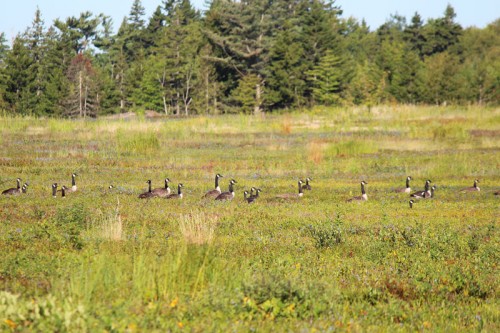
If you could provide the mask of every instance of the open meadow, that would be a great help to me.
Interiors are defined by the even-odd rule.
[[[439,331],[443,332],[500,331],[499,244],[500,196],[493,194],[500,189],[500,109],[473,107],[399,107],[317,109],[303,113],[250,116],[244,115],[184,118],[86,121],[0,117],[0,191],[15,186],[17,177],[29,183],[27,194],[0,197],[0,331],[66,332],[232,332]],[[147,189],[146,181],[151,178],[154,188],[161,187],[168,176],[173,191],[183,182],[183,200],[139,199],[138,195]],[[436,186],[435,198],[418,200],[410,210],[408,194],[393,191],[404,186],[406,177],[412,175],[411,190],[422,189],[427,178]],[[237,181],[234,201],[224,202],[202,199],[203,194],[214,187],[214,174],[222,173],[221,186],[225,192],[231,178]],[[71,186],[71,174],[75,171],[78,190],[64,198],[51,196],[51,183]],[[310,177],[312,189],[299,199],[276,199],[276,194],[297,193],[297,180]],[[243,192],[253,186],[263,189],[258,199],[252,205],[243,200]],[[349,198],[360,195],[360,181],[365,180],[368,202],[345,202]],[[474,179],[479,179],[480,192],[461,193],[461,189],[472,186]]]

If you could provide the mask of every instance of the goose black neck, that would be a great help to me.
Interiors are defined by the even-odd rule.
[[[474,181],[474,188],[477,188],[477,181]]]
[[[75,186],[76,184],[75,180],[75,176],[73,174],[72,177],[72,186]]]
[[[181,189],[182,187],[179,183],[178,188],[178,193],[180,196],[181,192]]]
[[[52,188],[52,193],[53,197],[56,197],[57,188],[58,187],[54,186]]]
[[[229,192],[232,193],[234,192],[234,188],[232,183],[230,183],[229,186]]]
[[[431,183],[427,182],[425,184],[425,191],[429,191],[430,184]]]
[[[148,182],[148,192],[152,192],[151,182]]]
[[[408,177],[406,180],[406,188],[410,188],[410,180]]]
[[[364,183],[361,183],[361,190],[362,194],[366,194],[365,191],[365,187]]]
[[[303,193],[302,187],[300,181],[298,184],[299,194],[302,193]]]
[[[218,188],[219,186],[219,179],[218,175],[216,175],[215,180],[215,188]]]
[[[168,187],[168,182],[169,181],[165,180],[165,188],[166,190],[169,186]]]
[[[62,193],[62,197],[65,197],[65,188],[63,188],[61,189]]]

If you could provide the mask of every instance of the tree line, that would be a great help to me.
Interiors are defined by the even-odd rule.
[[[36,11],[31,25],[8,45],[4,32],[0,34],[0,108],[10,113],[46,116],[93,117],[104,114],[143,110],[153,110],[170,115],[271,112],[276,110],[308,108],[317,105],[374,105],[384,103],[423,104],[465,104],[498,105],[500,100],[500,18],[482,29],[474,27],[464,28],[455,21],[456,14],[451,4],[446,7],[442,16],[424,21],[417,12],[409,21],[400,15],[393,15],[377,29],[371,30],[363,20],[342,17],[342,10],[331,0],[257,0],[249,1],[219,0],[207,1],[204,14],[194,8],[189,0],[162,0],[149,19],[140,0],[134,0],[128,16],[123,19],[116,34],[109,16],[84,12],[77,16],[55,21],[46,28],[40,9]]]

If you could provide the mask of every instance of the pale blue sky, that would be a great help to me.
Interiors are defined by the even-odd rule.
[[[424,19],[441,17],[448,2],[455,8],[457,15],[457,21],[465,27],[472,26],[483,27],[500,17],[500,0],[494,0],[359,0],[337,0],[336,2],[344,11],[343,17],[353,16],[359,19],[365,18],[371,29],[375,29],[387,20],[391,14],[397,13],[404,16],[409,20],[416,10]],[[37,5],[40,9],[44,20],[48,27],[56,18],[64,19],[70,16],[78,16],[81,12],[89,10],[95,14],[103,13],[112,17],[114,21],[114,28],[118,28],[123,18],[129,13],[133,0],[2,0],[0,16],[0,32],[5,32],[8,40],[12,39],[17,33],[25,30],[31,24]],[[146,16],[150,16],[157,6],[161,4],[162,0],[142,0],[142,4],[146,9]],[[203,9],[205,0],[191,0],[197,8]]]

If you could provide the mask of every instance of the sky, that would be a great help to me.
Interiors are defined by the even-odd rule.
[[[359,0],[336,0],[336,4],[343,9],[345,18],[352,16],[360,20],[364,18],[373,31],[386,21],[393,14],[398,14],[406,17],[408,22],[416,11],[425,19],[441,17],[448,3],[453,6],[457,15],[456,21],[464,27],[474,26],[482,28],[500,17],[500,0],[494,0]],[[0,13],[0,32],[5,32],[7,40],[11,41],[17,33],[25,31],[31,24],[38,6],[47,27],[57,18],[64,19],[71,16],[79,16],[80,12],[89,11],[95,14],[103,13],[113,18],[115,32],[122,20],[130,11],[133,0],[3,0],[2,9]],[[148,19],[157,7],[163,0],[141,0],[142,4],[145,8]],[[205,0],[191,0],[194,6],[200,9],[204,9]]]

